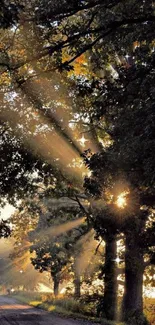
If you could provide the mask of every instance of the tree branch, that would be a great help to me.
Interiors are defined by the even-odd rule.
[[[47,14],[46,16],[46,20],[52,20],[58,16],[59,20],[60,20],[71,17],[72,16],[76,14],[81,11],[88,10],[86,9],[91,9],[95,8],[100,5],[104,5],[103,2],[103,0],[98,0],[94,1],[89,1],[87,4],[83,5],[78,5],[74,8],[61,7],[61,11],[60,13],[60,8],[57,9],[57,12],[56,10],[52,12],[51,10],[49,17]],[[36,17],[29,19],[24,19],[25,23],[27,21],[35,21],[36,19]],[[107,6],[106,6],[108,9],[111,8],[111,7]],[[112,7],[115,6],[117,4],[113,4]],[[41,20],[37,19],[40,21],[38,22],[43,21],[43,19]],[[118,2],[121,0],[117,1]]]
[[[15,70],[21,67],[26,64],[40,59],[48,55],[51,55],[60,50],[65,46],[70,46],[71,42],[79,40],[82,37],[89,35],[97,34],[101,32],[101,34],[92,42],[83,47],[84,48],[80,51],[73,57],[69,60],[67,61],[54,68],[59,70],[64,68],[69,65],[80,56],[88,50],[92,48],[95,44],[113,32],[114,32],[120,28],[120,27],[128,25],[141,24],[145,22],[150,21],[155,22],[155,16],[151,15],[149,16],[144,16],[136,18],[129,19],[125,19],[118,21],[114,21],[110,22],[107,26],[105,24],[95,29],[90,29],[86,30],[86,29],[81,32],[80,31],[77,35],[76,33],[68,37],[67,40],[62,41],[54,45],[46,47],[43,51],[43,52],[38,54],[38,55],[31,59],[26,60],[18,64],[13,67],[9,67],[10,70]]]
[[[89,213],[81,203],[78,197],[79,196],[76,196],[76,200],[81,210],[84,212],[87,217],[88,221],[90,220],[91,216]]]
[[[94,255],[97,255],[99,248],[103,240],[101,238],[101,240],[97,246],[95,250],[95,251]]]

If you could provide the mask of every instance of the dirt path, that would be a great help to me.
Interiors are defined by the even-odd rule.
[[[27,305],[23,305],[19,303],[14,299],[6,296],[0,296],[0,325],[54,325],[96,325],[92,323],[87,321],[79,320],[75,320],[63,318],[51,314],[45,311],[37,309]]]

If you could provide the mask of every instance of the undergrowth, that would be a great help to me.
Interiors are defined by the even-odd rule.
[[[87,300],[84,296],[80,300],[76,300],[71,297],[60,296],[56,299],[51,293],[25,292],[17,292],[13,294],[14,297],[22,302],[38,308],[41,308],[50,312],[60,314],[60,316],[91,320],[98,323],[105,325],[112,325],[116,324],[116,323],[102,319],[102,320],[97,317],[97,301],[92,299],[93,300]],[[146,299],[144,302],[144,313],[148,320],[151,325],[155,325],[155,308],[154,299]],[[117,322],[117,325],[122,324]]]

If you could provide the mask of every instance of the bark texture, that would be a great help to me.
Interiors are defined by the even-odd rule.
[[[54,296],[57,297],[59,293],[59,286],[60,282],[59,277],[55,276],[53,277],[54,287]]]
[[[111,235],[106,238],[105,259],[105,264],[104,271],[105,269],[104,284],[104,288],[103,309],[103,313],[107,319],[111,320],[115,320],[116,319],[117,309],[117,278],[116,261],[115,261],[117,254],[117,244],[116,237],[115,235]]]
[[[143,282],[144,264],[143,253],[139,246],[137,237],[133,232],[131,233],[130,231],[130,233],[126,235],[126,240],[125,263],[125,284],[123,302],[122,309],[123,315],[123,319],[127,319],[133,315],[138,315],[143,314]]]

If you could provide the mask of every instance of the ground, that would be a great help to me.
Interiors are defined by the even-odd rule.
[[[6,296],[0,296],[0,325],[54,325],[96,325],[91,322],[74,320],[70,319],[62,318],[58,316],[54,315],[42,310],[37,309],[30,306],[18,303],[16,299],[10,298]]]

